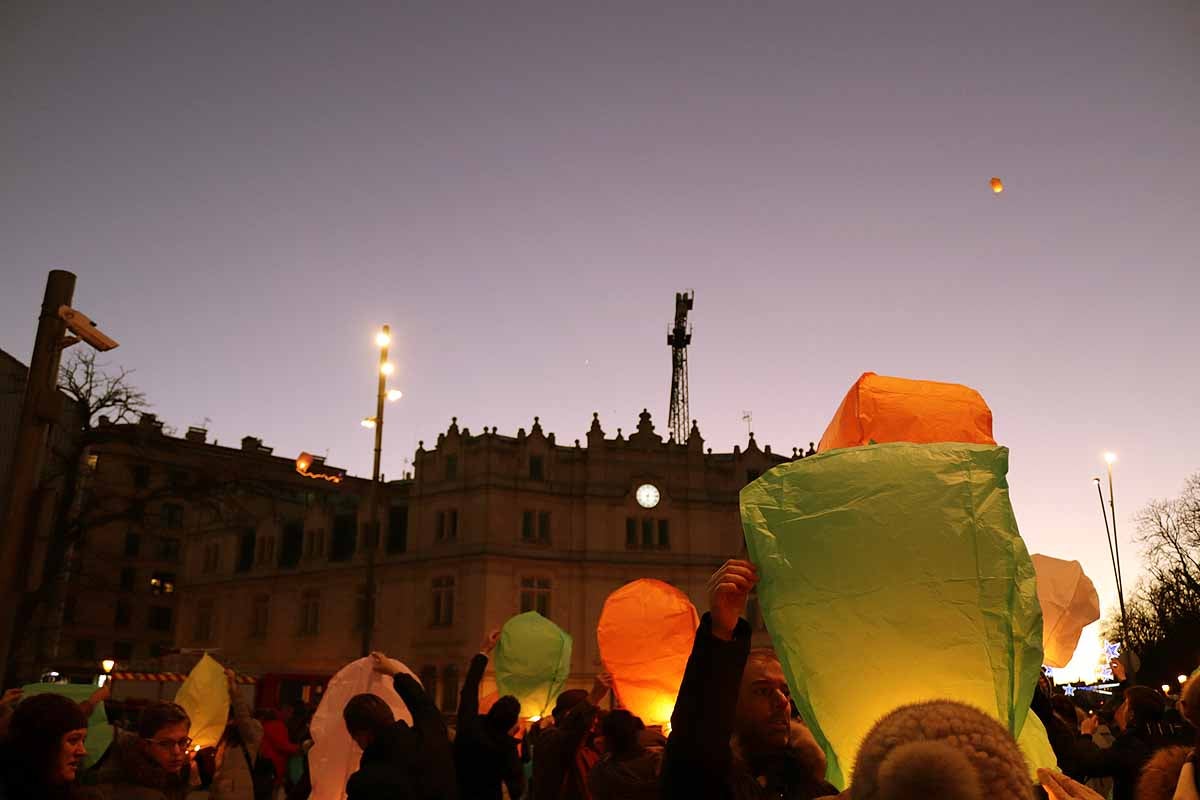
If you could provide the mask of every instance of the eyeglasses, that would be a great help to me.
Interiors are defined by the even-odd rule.
[[[186,737],[178,740],[167,740],[145,739],[150,743],[166,751],[177,750],[186,751],[191,745],[194,740]]]

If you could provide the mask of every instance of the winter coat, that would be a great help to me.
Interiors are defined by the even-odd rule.
[[[1101,750],[1086,736],[1077,737],[1073,742],[1056,744],[1055,751],[1063,772],[1078,780],[1097,777],[1112,777],[1114,782],[1113,800],[1135,800],[1138,781],[1143,769],[1158,749],[1186,743],[1190,740],[1190,730],[1181,724],[1151,723],[1119,733],[1110,749]]]
[[[130,732],[115,728],[113,741],[104,757],[93,767],[96,788],[105,800],[184,800],[191,787],[191,763],[186,763],[181,773],[169,773],[152,760],[142,749],[140,737]]]
[[[555,726],[540,730],[529,739],[532,746],[533,783],[533,799],[538,800],[588,800],[588,773],[599,757],[585,745],[599,709],[584,699],[561,716]]]
[[[804,800],[838,794],[836,788],[812,774],[812,757],[797,748],[757,760],[735,755],[732,740],[735,728],[737,700],[742,677],[751,647],[751,629],[743,619],[737,622],[732,641],[726,642],[713,636],[711,617],[707,612],[702,618],[685,671],[672,719],[672,732],[668,740],[663,765],[662,794],[663,800],[689,800],[701,797],[714,800]]]
[[[502,783],[506,786],[510,798],[520,798],[525,787],[524,773],[517,748],[517,741],[508,735],[508,731],[496,731],[489,728],[486,717],[478,713],[478,690],[489,658],[484,653],[478,653],[472,660],[461,691],[457,715],[457,733],[454,743],[454,754],[459,793],[464,798],[483,800],[500,800]]]
[[[267,720],[262,723],[263,735],[261,741],[261,754],[272,762],[275,770],[275,786],[281,786],[287,773],[287,762],[290,757],[300,752],[300,746],[291,742],[285,723],[279,720]]]
[[[445,723],[441,713],[412,676],[399,672],[393,679],[395,689],[413,716],[413,726],[399,720],[384,731],[363,752],[358,771],[351,776],[346,787],[347,800],[457,800],[458,794],[452,749]]]
[[[660,777],[665,739],[646,731],[643,736],[641,746],[632,754],[618,756],[612,753],[606,754],[593,768],[588,777],[592,800],[658,800],[660,796]]]
[[[255,800],[252,765],[259,753],[264,734],[263,725],[251,715],[250,707],[238,692],[232,699],[233,720],[243,744],[239,745],[221,744],[220,765],[214,774],[209,791],[209,800]]]
[[[31,774],[26,754],[16,752],[13,748],[7,745],[0,745],[0,800],[24,800],[28,798],[38,798],[38,800],[100,800],[100,793],[89,787],[84,787],[77,784],[48,785]]]

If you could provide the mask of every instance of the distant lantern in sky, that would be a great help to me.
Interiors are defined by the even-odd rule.
[[[998,194],[1004,191],[1004,186],[1002,180],[998,177],[992,177],[990,181],[990,186],[993,193]]]

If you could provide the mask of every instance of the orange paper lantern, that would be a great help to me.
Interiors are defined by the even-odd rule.
[[[921,444],[952,442],[996,445],[992,432],[992,415],[989,407],[977,391],[963,385],[880,376],[868,371],[858,379],[848,392],[823,435],[818,448],[819,453],[833,449],[859,446],[871,443],[902,442]]]
[[[599,620],[597,635],[602,662],[613,678],[614,691],[621,704],[649,726],[669,724],[700,617],[685,593],[664,582],[652,579],[638,579],[616,590],[606,598]]]
[[[992,177],[990,181],[990,186],[994,194],[998,194],[1004,191],[1004,186],[1002,180],[998,177]]]

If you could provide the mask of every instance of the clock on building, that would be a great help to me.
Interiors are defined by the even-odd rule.
[[[639,505],[647,509],[656,507],[660,500],[661,495],[659,489],[653,485],[647,483],[638,487],[636,491],[636,499]]]

